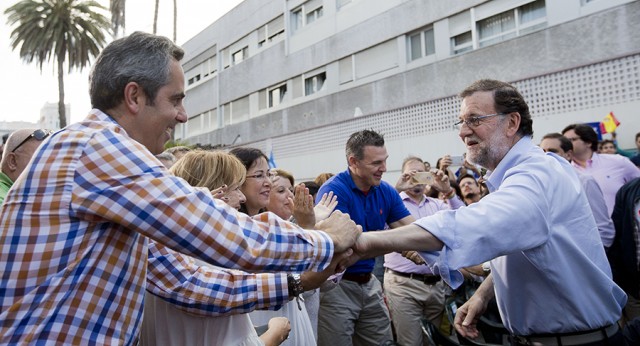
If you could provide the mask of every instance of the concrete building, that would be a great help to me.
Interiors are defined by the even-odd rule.
[[[47,129],[55,130],[60,129],[60,121],[58,109],[58,102],[54,103],[46,102],[42,108],[41,107],[40,116],[38,122],[39,127]],[[66,103],[65,106],[65,115],[67,124],[70,124],[70,104]]]
[[[611,111],[622,123],[617,132],[621,147],[634,148],[634,134],[640,130],[640,40],[636,37],[640,29],[640,2],[627,0],[307,0],[246,0],[185,44],[186,55],[183,61],[187,85],[186,107],[190,117],[189,122],[176,128],[175,137],[186,142],[224,146],[254,146],[267,151],[271,147],[277,165],[292,172],[298,180],[310,179],[322,172],[338,172],[345,169],[344,144],[351,133],[368,127],[385,134],[390,157],[385,181],[396,182],[403,157],[417,155],[433,163],[444,154],[460,155],[465,149],[452,124],[457,120],[460,102],[456,94],[473,81],[482,78],[505,80],[517,86],[529,103],[534,120],[535,142],[548,132],[560,131],[568,123],[600,121]]]

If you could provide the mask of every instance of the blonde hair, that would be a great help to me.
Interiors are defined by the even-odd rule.
[[[276,169],[278,168],[274,169],[271,169],[269,172],[275,175],[274,178],[277,177],[281,177],[287,179],[288,179],[292,186],[295,186],[294,179],[294,178],[290,172],[280,169]]]
[[[333,173],[321,173],[316,177],[314,181],[318,186],[322,186],[326,181],[334,175]]]
[[[190,185],[198,187],[205,187],[211,190],[218,188],[223,185],[230,186],[234,184],[241,185],[246,178],[246,170],[243,164],[233,155],[220,151],[213,151],[195,150],[189,152],[174,164],[170,170],[173,174],[186,180]]]

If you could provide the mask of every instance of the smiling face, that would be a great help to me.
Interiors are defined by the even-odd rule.
[[[289,180],[284,177],[277,176],[272,179],[272,187],[269,195],[269,199],[267,209],[285,220],[289,219],[293,214],[293,205],[292,200],[294,196],[293,192],[293,188]]]
[[[479,165],[489,170],[493,170],[508,151],[510,147],[509,139],[507,135],[507,126],[509,114],[504,116],[495,116],[482,119],[478,126],[470,126],[463,123],[459,131],[459,135],[465,144],[467,149],[467,153],[466,158],[468,162]],[[493,93],[488,91],[478,91],[464,98],[461,105],[460,120],[466,120],[472,117],[493,114],[497,113],[494,104]]]
[[[349,160],[352,177],[357,187],[363,191],[368,191],[371,187],[380,185],[383,173],[386,172],[386,161],[388,157],[387,151],[384,146],[379,147],[377,146],[368,145],[363,148],[363,159],[359,160],[353,156],[349,156]]]
[[[156,97],[152,102],[145,97],[139,102],[140,109],[135,120],[135,128],[131,131],[127,130],[133,138],[144,145],[155,155],[159,154],[164,151],[164,146],[171,138],[172,133],[176,125],[187,121],[187,115],[183,105],[183,100],[185,96],[184,89],[184,74],[181,66],[178,61],[172,60],[170,63],[169,82],[158,90]]]
[[[264,157],[259,157],[248,170],[245,182],[240,189],[246,199],[245,205],[250,216],[256,215],[259,211],[268,205],[270,192],[271,188],[271,184],[268,173],[269,169],[267,161]]]

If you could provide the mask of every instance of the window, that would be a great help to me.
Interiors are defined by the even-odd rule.
[[[408,53],[409,61],[413,61],[422,57],[430,55],[435,54],[435,42],[433,29],[429,28],[409,35],[408,40]]]
[[[496,43],[516,36],[516,24],[514,11],[509,11],[496,15],[478,22],[478,27],[479,43],[480,47]]]
[[[293,34],[299,29],[314,22],[323,16],[323,11],[322,0],[310,0],[298,7],[291,11],[291,28]]]
[[[452,54],[459,54],[473,49],[473,44],[471,31],[469,31],[458,35],[451,38]]]
[[[303,14],[302,7],[299,8],[291,12],[291,18],[292,32],[294,32],[303,27],[303,18],[304,20]]]
[[[479,46],[481,47],[493,44],[546,27],[546,12],[544,0],[537,0],[511,10],[490,17],[477,22]]]
[[[284,16],[282,15],[273,20],[262,27],[258,29],[258,47],[262,47],[265,43],[279,41],[283,39],[285,30],[284,25]]]
[[[310,24],[314,22],[317,19],[323,16],[323,9],[324,8],[320,7],[306,14],[306,24]]]
[[[216,74],[217,70],[217,56],[213,56],[213,57],[208,59],[207,61],[203,63],[204,75],[204,77],[210,76],[214,76]]]
[[[246,45],[245,47],[239,50],[232,54],[232,63],[233,65],[237,64],[245,59],[248,55],[248,48]]]
[[[201,77],[201,76],[202,75],[198,74],[196,75],[188,80],[188,85],[191,85],[199,81],[200,81]]]
[[[517,9],[517,11],[519,18],[519,35],[521,35],[541,29],[546,27],[546,10],[545,3],[543,0],[540,0],[524,5]]]
[[[280,104],[284,99],[285,95],[287,91],[287,87],[286,84],[283,84],[270,89],[269,88],[268,95],[268,107],[274,107]]]
[[[324,83],[326,79],[326,74],[327,73],[323,72],[321,73],[311,77],[305,78],[305,96],[313,94],[323,89]]]

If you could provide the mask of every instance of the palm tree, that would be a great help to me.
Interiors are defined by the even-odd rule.
[[[159,0],[156,0],[155,3],[154,19],[153,24],[153,34],[157,34],[157,24],[158,16],[159,4]]]
[[[114,38],[118,38],[119,29],[122,28],[123,36],[125,33],[125,7],[126,0],[110,0],[111,24]]]
[[[177,0],[173,0],[173,5],[174,9],[173,14],[173,41],[177,43]],[[154,17],[153,26],[153,34],[156,34],[157,32],[158,10],[159,12],[159,0],[156,0],[155,3]]]
[[[58,106],[61,128],[67,126],[64,103],[64,68],[66,62],[69,73],[74,68],[81,70],[89,64],[90,58],[96,57],[105,43],[105,37],[104,32],[109,30],[109,22],[106,17],[95,10],[107,10],[95,1],[71,0],[23,0],[6,9],[4,13],[8,16],[7,23],[11,26],[17,25],[11,33],[11,46],[14,51],[20,46],[19,53],[21,58],[28,63],[36,62],[42,72],[43,64],[52,60],[57,63],[57,67],[59,90],[59,101]]]
[[[174,27],[173,34],[173,39],[174,43],[177,43],[177,0],[174,0],[173,2],[174,6],[173,21],[173,29]]]

